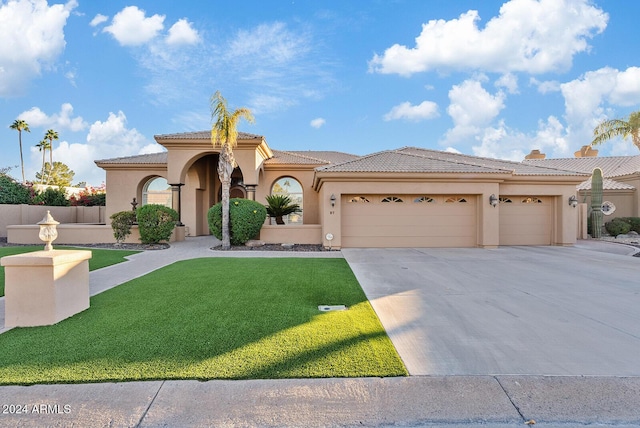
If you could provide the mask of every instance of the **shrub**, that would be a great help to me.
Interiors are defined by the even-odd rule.
[[[230,214],[230,241],[232,245],[242,245],[257,236],[266,218],[266,208],[261,204],[255,201],[246,199],[234,198],[230,200],[229,208]],[[210,231],[219,239],[222,239],[222,204],[218,203],[209,209],[208,214],[208,222]]]
[[[114,234],[117,243],[122,243],[131,233],[131,226],[135,224],[136,218],[136,211],[122,211],[113,214],[109,217],[112,221],[111,224]]]
[[[630,230],[634,231],[640,234],[640,217],[626,217],[622,218],[619,218],[624,221],[630,225]]]
[[[274,217],[276,220],[276,224],[284,224],[283,217],[300,211],[300,206],[292,202],[290,196],[279,194],[265,196],[268,204],[266,207],[267,213],[270,217]]]
[[[72,206],[106,206],[106,193],[105,189],[103,184],[103,186],[96,188],[89,186],[85,187],[85,189],[81,191],[76,195],[72,195],[69,199]]]
[[[33,196],[32,188],[19,183],[4,173],[0,173],[0,204],[30,204]]]
[[[153,244],[169,240],[178,219],[178,213],[174,210],[163,205],[149,204],[138,208],[136,212],[140,235],[142,243],[147,244]]]
[[[615,218],[605,224],[605,228],[611,236],[617,236],[623,234],[627,234],[631,228],[629,224],[620,218]]]
[[[38,205],[55,206],[70,206],[70,203],[66,196],[65,188],[57,188],[48,187],[46,190],[36,195],[34,199],[34,203]]]

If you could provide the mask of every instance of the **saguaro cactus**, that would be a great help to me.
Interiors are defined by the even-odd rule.
[[[602,202],[602,195],[603,185],[602,170],[599,168],[595,168],[592,173],[591,186],[591,231],[592,238],[600,238],[603,223]]]

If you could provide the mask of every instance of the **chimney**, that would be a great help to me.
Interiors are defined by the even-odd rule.
[[[540,152],[540,150],[536,149],[529,152],[531,153],[527,155],[526,154],[525,159],[545,159],[546,155],[545,154]]]
[[[597,157],[598,154],[598,150],[594,150],[590,145],[583,145],[580,150],[575,152],[574,155],[576,158],[589,157]]]

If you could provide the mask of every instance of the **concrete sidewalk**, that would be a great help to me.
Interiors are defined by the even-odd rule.
[[[569,427],[587,425],[625,427],[640,426],[640,377],[479,375],[475,376],[413,376],[402,378],[312,379],[229,381],[165,381],[64,385],[0,386],[0,426],[138,426],[142,427],[205,426],[323,427],[330,426],[436,426],[459,427],[475,425],[498,427],[522,427],[526,421],[535,420],[538,427]],[[90,285],[92,295],[176,261],[199,257],[342,257],[340,252],[302,253],[245,251],[239,252],[210,251],[211,238],[194,238],[175,244],[168,250],[144,252],[131,257],[130,261],[90,273]],[[577,244],[582,248],[628,257],[635,249],[617,244],[586,241]]]

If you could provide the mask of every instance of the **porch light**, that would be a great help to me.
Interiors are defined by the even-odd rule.
[[[331,206],[335,208],[336,198],[335,194],[331,194],[330,198]]]
[[[573,195],[569,197],[568,202],[569,205],[574,208],[578,205],[578,201],[575,195]]]
[[[45,244],[44,250],[49,251],[53,250],[52,243],[58,236],[58,233],[56,227],[60,223],[55,220],[51,215],[49,209],[43,220],[36,224],[40,225],[39,237]]]
[[[492,207],[495,207],[498,203],[498,199],[495,194],[491,194],[489,198],[489,202]]]

